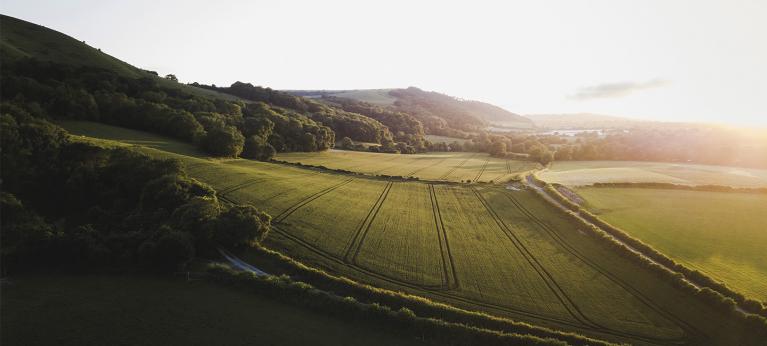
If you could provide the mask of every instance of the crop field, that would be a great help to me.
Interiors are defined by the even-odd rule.
[[[547,182],[558,183],[571,186],[579,186],[588,185],[599,182],[640,182],[669,183],[687,185],[723,185],[737,187],[767,187],[767,170],[718,166],[686,164],[622,161],[560,161],[552,164],[550,169],[538,175]]]
[[[767,301],[767,228],[767,194],[670,190],[633,188],[578,188],[577,193],[587,201],[588,208],[600,217],[684,264],[723,282],[736,290],[759,300]]]
[[[313,266],[366,283],[415,294],[461,307],[615,341],[650,345],[706,342],[738,345],[737,332],[722,332],[735,326],[729,319],[583,232],[572,222],[528,190],[512,191],[498,185],[472,185],[418,181],[414,182],[391,181],[383,178],[333,173],[289,165],[242,160],[212,160],[150,148],[142,149],[152,155],[176,158],[184,162],[190,175],[214,187],[221,198],[238,203],[250,203],[272,215],[272,230],[264,244]],[[400,160],[411,160],[407,167],[445,176],[483,176],[486,172],[502,170],[496,166],[491,167],[489,157],[470,153],[445,153],[430,155],[389,155],[337,151],[307,155],[297,160],[306,163],[310,157],[331,165],[333,155],[365,155],[366,160],[357,159],[357,164],[386,167]],[[89,134],[109,138],[95,127]]]
[[[282,153],[277,156],[278,160],[345,170],[374,175],[405,176],[417,177],[422,180],[464,182],[492,182],[497,183],[509,181],[518,174],[540,168],[539,164],[527,161],[507,160],[492,157],[482,153],[436,153],[403,155],[334,150],[324,152],[302,153]]]

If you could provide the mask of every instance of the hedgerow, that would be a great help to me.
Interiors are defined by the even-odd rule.
[[[433,318],[420,317],[407,307],[393,308],[377,303],[366,303],[358,301],[352,297],[345,297],[326,291],[318,289],[309,284],[291,279],[287,276],[260,276],[246,272],[236,272],[224,265],[213,264],[207,270],[208,278],[215,282],[241,287],[268,297],[324,313],[332,312],[333,317],[356,321],[363,320],[384,328],[396,330],[398,334],[421,338],[435,344],[444,345],[465,345],[470,344],[493,345],[569,345],[565,341],[529,335],[491,330]]]
[[[669,258],[652,247],[629,235],[624,231],[607,223],[588,211],[580,207],[574,211],[556,206],[556,209],[581,226],[593,236],[597,237],[624,257],[630,259],[655,273],[675,286],[692,294],[712,307],[742,321],[754,332],[763,334],[767,337],[767,312],[760,302],[748,298],[730,289],[724,284],[716,281],[702,273],[688,268]],[[543,192],[536,190],[536,194],[544,200],[548,202]],[[740,312],[737,307],[750,313]]]
[[[609,343],[573,333],[563,332],[495,316],[480,312],[461,309],[453,306],[433,301],[429,299],[400,292],[375,287],[357,282],[346,278],[333,275],[319,269],[310,267],[279,252],[256,245],[249,251],[250,259],[257,261],[259,266],[264,270],[283,273],[300,280],[312,283],[316,287],[341,295],[354,297],[360,301],[371,303],[375,302],[387,305],[395,309],[408,308],[420,316],[442,319],[448,321],[488,329],[502,331],[508,333],[529,334],[547,338],[553,338],[565,341],[573,345],[608,345]]]

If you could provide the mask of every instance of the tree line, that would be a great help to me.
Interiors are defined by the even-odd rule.
[[[321,102],[283,92],[237,81],[228,87],[220,87],[195,83],[190,85],[229,94],[251,101],[260,102],[292,111],[331,128],[338,138],[347,137],[354,141],[381,144],[382,152],[393,153],[411,153],[425,150],[422,127],[419,134],[420,123],[405,115],[381,110],[377,110],[361,105],[346,108],[344,104],[336,102]]]
[[[593,132],[580,134],[572,138],[560,137],[547,139],[550,149],[555,152],[554,159],[558,161],[579,160],[619,160],[675,162],[691,162],[703,164],[728,165],[767,168],[767,135],[762,138],[749,135],[741,131],[719,127],[699,125],[675,126],[670,125],[666,127],[640,127],[627,130],[610,131],[601,136]]]
[[[0,202],[2,243],[1,248],[3,273],[37,267],[68,266],[76,270],[122,269],[129,270],[171,271],[184,267],[196,256],[215,256],[217,247],[237,248],[261,241],[270,231],[270,216],[251,205],[233,205],[220,201],[210,187],[186,175],[179,161],[154,159],[126,148],[104,148],[85,142],[73,141],[63,129],[33,115],[27,110],[12,104],[4,103],[0,105],[0,139],[2,146],[0,161],[3,168],[2,193]]]
[[[288,151],[315,151],[328,149],[334,145],[336,135],[330,128],[296,112],[258,102],[233,101],[193,94],[183,86],[169,87],[159,83],[159,79],[154,77],[128,78],[107,70],[91,67],[80,67],[41,61],[30,58],[22,58],[14,61],[4,62],[0,94],[2,98],[25,108],[35,117],[88,120],[95,121],[168,135],[197,145],[213,156],[245,157],[268,160],[277,152]]]
[[[747,297],[733,290],[724,284],[713,279],[699,271],[691,269],[677,262],[663,254],[651,246],[633,237],[621,229],[610,224],[562,195],[556,187],[533,176],[537,184],[544,186],[547,194],[563,204],[565,208],[556,208],[592,234],[617,251],[624,257],[631,259],[643,266],[650,269],[664,279],[700,298],[708,304],[725,313],[729,313],[742,320],[751,328],[767,336],[767,308],[758,301]],[[746,315],[736,310],[736,305],[754,315]],[[689,283],[685,279],[689,280],[703,287],[698,288]],[[638,256],[633,248],[640,252],[645,256]],[[540,192],[536,190],[537,194],[547,201]],[[654,262],[661,263],[662,267]]]

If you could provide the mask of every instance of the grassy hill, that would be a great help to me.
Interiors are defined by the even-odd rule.
[[[435,92],[428,92],[412,87],[405,89],[377,89],[355,90],[297,90],[287,91],[293,94],[318,99],[335,97],[355,100],[389,108],[413,115],[424,123],[424,124],[435,135],[441,127],[439,122],[435,122],[432,118],[442,119],[448,127],[460,130],[467,130],[484,128],[484,125],[492,123],[517,124],[525,128],[531,126],[531,120],[525,117],[487,103],[470,100],[465,100]]]
[[[222,199],[263,206],[272,217],[273,231],[266,241],[268,247],[282,251],[320,268],[370,284],[418,295],[464,308],[619,342],[638,344],[736,344],[749,342],[733,320],[708,306],[579,230],[579,226],[553,209],[529,190],[513,191],[491,185],[481,186],[390,181],[354,175],[332,173],[286,165],[240,160],[214,160],[146,148],[153,155],[176,158],[184,162],[190,175],[213,186]],[[119,130],[82,126],[78,130],[81,134],[109,138]]]
[[[96,48],[90,46],[84,42],[57,31],[16,18],[0,14],[0,60],[5,63],[22,58],[34,58],[41,61],[48,61],[75,66],[85,66],[98,68],[114,72],[121,76],[131,78],[154,78],[164,87],[179,89],[196,95],[235,100],[239,98],[231,95],[194,87],[161,78],[147,71],[140,69],[107,54]]]

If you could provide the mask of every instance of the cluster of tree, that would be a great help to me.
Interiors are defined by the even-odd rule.
[[[252,273],[236,272],[225,266],[212,264],[208,269],[209,278],[217,282],[241,287],[251,292],[256,292],[260,295],[293,304],[322,313],[331,313],[334,317],[354,321],[362,320],[373,324],[377,327],[395,331],[400,335],[407,335],[441,345],[458,345],[471,344],[494,345],[569,345],[565,341],[526,334],[508,333],[480,328],[463,324],[445,321],[440,319],[419,317],[411,310],[405,307],[394,309],[376,302],[372,303],[360,302],[351,297],[343,297],[327,291],[316,289],[312,285],[299,281],[295,281],[287,276],[259,276]]]
[[[617,188],[639,188],[662,189],[697,191],[724,192],[762,193],[767,193],[767,187],[755,188],[743,188],[721,185],[684,185],[669,183],[655,183],[648,182],[644,183],[595,183],[590,186],[594,187]]]
[[[584,134],[565,144],[555,145],[555,160],[619,160],[681,162],[692,162],[704,164],[730,165],[756,167],[767,167],[767,138],[755,138],[747,135],[742,131],[707,126],[637,128],[625,131],[612,131],[603,136]]]
[[[2,176],[2,224],[0,230],[3,241],[0,250],[4,272],[30,266],[70,265],[77,269],[122,268],[172,271],[187,264],[196,254],[211,255],[218,246],[233,248],[255,243],[263,239],[270,229],[270,216],[249,205],[233,205],[219,201],[211,188],[187,176],[178,161],[153,159],[143,154],[125,148],[109,149],[78,141],[71,141],[65,131],[15,105],[3,104],[0,110],[0,129]]]
[[[423,123],[427,133],[446,136],[451,136],[456,134],[451,129],[470,132],[480,130],[486,126],[485,122],[463,108],[462,101],[446,95],[433,92],[427,92],[414,87],[404,89],[397,89],[390,91],[390,95],[397,99],[394,103],[394,109],[409,114],[413,116]]]
[[[267,160],[277,151],[311,151],[322,150],[332,147],[336,137],[331,129],[295,112],[269,107],[262,103],[248,103],[194,95],[183,89],[163,86],[157,78],[128,78],[107,70],[90,67],[78,67],[29,59],[19,59],[5,64],[1,82],[3,86],[0,96],[23,106],[37,117],[51,117],[97,121],[168,135],[189,142],[195,143],[212,155],[221,156],[237,156],[242,154],[246,157]]]
[[[238,81],[227,87],[217,87],[213,85],[207,85],[196,83],[190,85],[229,94],[251,101],[262,102],[277,107],[286,109],[331,128],[338,137],[349,137],[356,141],[380,143],[385,140],[392,140],[392,135],[388,128],[379,121],[357,113],[351,112],[325,104],[291,94]]]
[[[404,142],[394,142],[393,140],[387,139],[383,140],[381,145],[367,145],[360,143],[355,143],[350,137],[344,137],[338,145],[342,149],[356,151],[366,151],[380,153],[407,154],[414,154],[418,152],[416,148]]]
[[[347,111],[361,114],[367,116],[376,120],[387,126],[393,134],[395,142],[403,142],[413,147],[418,152],[423,152],[426,148],[424,127],[421,122],[414,117],[408,114],[368,103],[351,99],[332,96],[323,96],[322,100],[332,105]]]
[[[462,100],[446,95],[434,92],[427,92],[414,87],[392,90],[388,93],[397,99],[394,103],[394,110],[410,114],[422,122],[428,134],[433,134],[454,137],[463,137],[468,133],[484,130],[489,121],[513,121],[530,123],[529,119],[507,111],[499,107],[476,101]]]
[[[522,160],[529,160],[539,162],[545,165],[553,161],[554,153],[549,149],[550,145],[542,141],[539,137],[531,135],[497,134],[488,133],[483,131],[469,136],[467,141],[461,142],[456,141],[451,143],[428,143],[428,147],[430,151],[485,152],[495,157]]]

